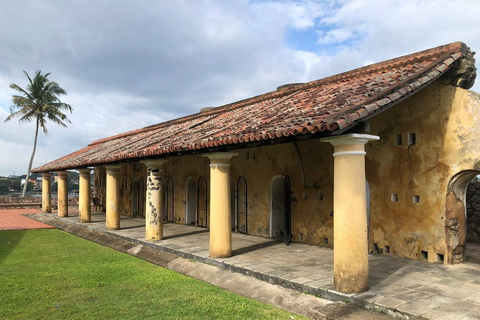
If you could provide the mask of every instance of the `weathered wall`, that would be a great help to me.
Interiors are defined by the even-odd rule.
[[[378,247],[380,251],[387,246],[391,254],[414,259],[427,259],[432,262],[445,260],[452,264],[454,258],[448,253],[462,246],[464,227],[461,216],[466,214],[462,203],[463,199],[458,195],[451,194],[447,203],[446,196],[450,181],[454,175],[465,170],[479,168],[480,136],[480,119],[478,94],[456,87],[435,83],[394,107],[371,119],[371,132],[380,136],[381,140],[367,145],[367,179],[371,184],[370,239],[370,248]],[[408,133],[416,133],[416,145],[408,145]],[[396,134],[401,134],[403,142],[402,146],[395,146]],[[398,195],[398,203],[391,200],[392,194]],[[414,201],[416,195],[419,202]]]

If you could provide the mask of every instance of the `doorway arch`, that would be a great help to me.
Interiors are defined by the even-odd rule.
[[[445,259],[447,264],[456,264],[466,261],[467,231],[466,195],[466,189],[469,182],[475,177],[480,174],[480,171],[474,170],[465,170],[458,173],[452,177],[448,185],[446,198],[445,225],[446,250]]]
[[[235,202],[236,197],[235,188],[235,184],[232,178],[230,178],[230,202],[231,200],[230,206],[230,210],[231,226],[231,230],[234,231],[236,226],[235,211],[236,205],[235,207],[236,201]]]
[[[196,225],[202,227],[208,227],[208,192],[207,181],[205,177],[201,176],[198,180],[197,185],[197,198],[196,207],[197,211],[196,220]]]
[[[166,204],[166,210],[167,208],[166,217],[167,221],[173,222],[175,221],[174,212],[174,182],[172,177],[171,176],[167,178],[166,191],[166,197],[167,195]]]
[[[142,177],[138,181],[138,216],[145,217],[146,196],[146,184]]]
[[[191,177],[188,177],[186,183],[186,208],[185,223],[188,224],[195,224],[196,204],[196,184],[195,180]]]
[[[248,234],[248,227],[247,204],[247,184],[246,180],[244,176],[240,176],[237,181],[237,187],[236,191],[237,195],[237,232]]]
[[[273,177],[270,183],[270,217],[269,222],[270,226],[270,237],[277,238],[284,237],[285,233],[284,234],[285,209],[284,204],[285,200],[284,189],[285,177],[278,175]]]
[[[133,180],[132,181],[131,189],[132,191],[132,216],[138,216],[139,214],[139,201],[138,197],[139,191],[139,185],[137,180],[135,179]]]

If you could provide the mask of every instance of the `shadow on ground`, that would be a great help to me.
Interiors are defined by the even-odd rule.
[[[21,241],[26,231],[27,230],[8,230],[4,231],[0,231],[0,264],[2,264],[5,259],[14,251],[16,247]]]

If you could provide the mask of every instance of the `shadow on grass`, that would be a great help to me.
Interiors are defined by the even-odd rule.
[[[0,264],[2,264],[5,259],[14,251],[16,247],[20,242],[24,235],[27,230],[9,230],[5,231],[0,231]]]

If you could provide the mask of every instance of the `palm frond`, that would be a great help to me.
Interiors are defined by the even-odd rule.
[[[13,105],[10,109],[10,115],[3,121],[8,121],[15,117],[19,117],[19,122],[28,122],[33,120],[37,120],[44,133],[48,135],[48,130],[46,126],[47,119],[66,128],[68,123],[72,123],[62,111],[63,109],[71,113],[73,109],[70,105],[60,101],[59,96],[68,94],[55,81],[49,81],[48,77],[51,73],[42,74],[40,70],[37,70],[33,79],[25,70],[24,72],[29,82],[25,89],[11,82],[10,87],[21,94],[13,95],[12,98]]]

